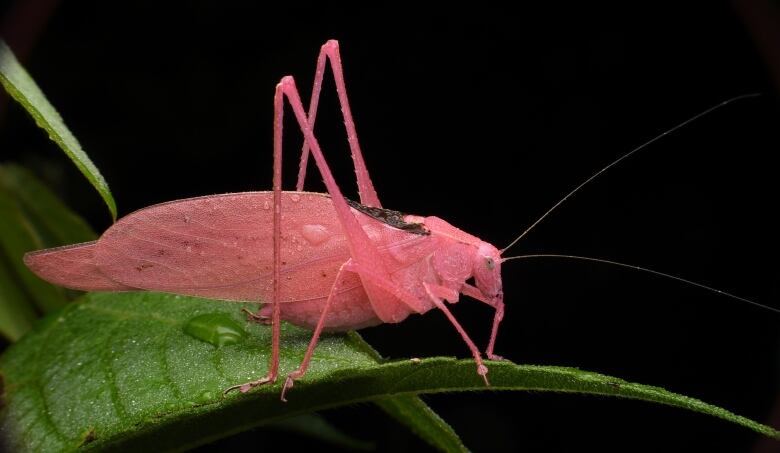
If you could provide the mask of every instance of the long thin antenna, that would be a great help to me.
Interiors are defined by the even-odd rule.
[[[757,97],[763,95],[760,93],[752,93],[734,97],[724,101],[705,110],[695,115],[649,140],[623,155],[606,166],[591,176],[572,190],[556,203],[507,246],[501,250],[502,254],[520,240],[550,214],[568,199],[586,185],[595,179],[606,171],[632,155],[673,132],[708,114],[733,102],[745,99]]]
[[[502,259],[502,262],[511,260],[541,258],[550,258],[569,259],[608,264],[649,273],[658,276],[674,280],[717,293],[724,296],[762,308],[780,314],[780,309],[765,305],[733,294],[702,284],[686,279],[662,272],[647,268],[605,259],[591,257],[561,254],[529,254],[510,257]]]

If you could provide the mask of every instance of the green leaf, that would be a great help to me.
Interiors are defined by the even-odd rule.
[[[46,98],[42,91],[18,61],[6,43],[0,39],[0,81],[5,89],[33,118],[38,126],[44,129],[52,140],[59,146],[96,189],[108,207],[113,220],[116,220],[117,212],[116,205],[106,182],[97,168],[83,150],[75,137],[67,127],[59,114]]]
[[[0,322],[0,334],[14,341],[30,327],[30,322],[25,323],[20,320],[34,316],[33,303],[41,312],[46,313],[65,305],[70,299],[65,289],[47,283],[36,276],[23,264],[22,257],[28,251],[71,243],[93,240],[96,236],[82,219],[73,213],[34,177],[29,172],[18,166],[6,165],[0,167],[0,219],[0,252],[5,262],[3,279],[8,283],[0,287],[3,312],[9,313],[15,310],[22,310],[15,317],[16,321],[11,321],[11,317],[6,317],[8,324]],[[17,320],[20,324],[14,325]]]
[[[471,361],[439,358],[378,363],[353,336],[323,336],[307,375],[287,393],[288,403],[279,402],[280,384],[261,387],[246,394],[234,392],[223,398],[221,391],[229,386],[265,375],[270,339],[269,327],[247,322],[238,309],[252,306],[155,293],[94,293],[50,316],[0,357],[0,372],[4,378],[6,404],[0,415],[0,428],[7,451],[62,451],[82,447],[88,450],[181,450],[279,419],[341,405],[420,393],[485,390],[521,390],[571,392],[615,396],[661,403],[719,417],[777,439],[780,435],[776,430],[701,401],[652,387],[577,369],[489,362],[492,387],[486,388]],[[311,332],[283,324],[281,375],[295,369],[303,357]],[[203,315],[211,317],[214,331],[226,331],[240,340],[219,347],[219,337],[203,329]],[[197,318],[202,326],[194,331],[186,329],[189,321]],[[243,330],[236,335],[235,324]]]
[[[23,294],[27,304],[34,303],[43,308],[43,311],[49,311],[63,306],[67,301],[64,290],[44,282],[33,274],[22,262],[22,257],[25,252],[42,247],[42,242],[31,224],[21,211],[13,196],[0,185],[0,216],[3,220],[0,224],[0,252],[8,265],[6,277],[16,282]]]
[[[19,207],[34,229],[36,234],[40,239],[40,247],[51,247],[95,240],[98,236],[85,221],[68,207],[49,189],[28,170],[20,166],[12,164],[0,165],[0,187],[4,187],[15,199]]]
[[[32,326],[37,316],[28,297],[24,292],[19,281],[15,277],[5,256],[0,256],[0,334],[11,341],[15,341],[22,337]]]
[[[450,452],[465,452],[469,451],[462,443],[459,437],[451,427],[417,396],[409,395],[402,395],[389,398],[379,399],[374,402],[400,423],[441,451]]]
[[[425,403],[418,396],[410,395],[403,395],[375,400],[376,405],[401,424],[407,427],[419,437],[441,451],[454,453],[468,451],[460,438],[450,425],[443,420]],[[383,360],[379,353],[363,340],[357,332],[352,331],[347,334],[354,343],[360,346],[363,351],[374,359],[377,363],[381,363]]]
[[[340,431],[316,413],[311,413],[283,419],[279,420],[263,425],[264,427],[293,432],[297,434],[300,434],[329,443],[333,445],[353,450],[368,451],[374,449],[374,443],[363,441],[354,438]]]

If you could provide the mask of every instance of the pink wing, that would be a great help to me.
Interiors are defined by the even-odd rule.
[[[25,257],[26,265],[44,280],[73,289],[106,291],[143,289],[237,301],[267,300],[271,297],[272,274],[272,192],[249,192],[192,198],[154,205],[135,212],[119,220],[104,233],[98,241],[29,253]],[[338,269],[349,257],[347,244],[329,197],[322,194],[301,192],[284,192],[282,198],[282,246],[283,268],[282,291],[283,301],[318,299],[326,296]],[[359,279],[355,276],[347,287],[359,286]]]
[[[269,299],[272,287],[272,245],[273,237],[272,192],[248,192],[195,198],[160,204],[140,210],[122,219],[106,231],[98,241],[95,256],[95,265],[111,280],[130,287],[229,300],[248,300]],[[348,248],[330,199],[322,194],[286,192],[282,196],[282,301],[304,300],[326,296],[339,266],[349,258]]]
[[[94,259],[94,253],[97,247],[97,241],[84,243],[48,249],[29,253],[24,256],[24,261],[28,268],[41,278],[57,285],[75,289],[101,291],[120,291],[133,289],[112,280],[103,275],[95,264]]]
[[[272,192],[248,192],[185,199],[156,205],[139,210],[121,219],[107,230],[98,241],[31,253],[24,257],[28,267],[44,279],[62,286],[85,290],[153,290],[227,300],[246,301],[270,300],[272,290],[272,243],[273,239]],[[322,299],[327,296],[339,268],[350,256],[347,242],[330,198],[323,194],[303,192],[282,192],[282,236],[281,302]],[[363,227],[382,252],[390,269],[396,270],[410,265],[420,256],[428,254],[433,245],[422,240],[426,237],[396,229],[353,210]],[[347,273],[342,292],[361,285],[358,275]]]

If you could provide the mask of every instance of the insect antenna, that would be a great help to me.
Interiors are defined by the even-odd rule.
[[[660,134],[629,151],[607,165],[578,185],[550,208],[507,246],[500,250],[502,254],[518,242],[555,210],[583,187],[622,161],[666,136],[711,113],[731,103],[742,100],[757,97],[762,95],[762,93],[751,93],[733,97],[719,103],[693,116]]]
[[[578,260],[612,265],[635,270],[648,273],[687,284],[725,296],[761,308],[780,314],[780,309],[759,303],[752,300],[735,295],[731,293],[690,280],[663,272],[631,264],[624,263],[606,259],[584,256],[561,254],[527,254],[503,258],[502,263],[511,260],[545,258]]]

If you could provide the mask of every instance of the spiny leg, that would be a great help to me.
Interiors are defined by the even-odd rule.
[[[460,335],[469,348],[477,364],[477,372],[483,379],[486,385],[490,385],[487,377],[488,369],[484,364],[482,360],[480,351],[454,316],[442,301],[444,298],[452,302],[457,301],[458,296],[458,292],[442,286],[423,283],[427,293],[435,305],[444,313]]]
[[[495,311],[491,334],[488,346],[486,350],[486,355],[489,360],[503,360],[503,357],[493,353],[496,340],[500,322],[502,321],[504,314],[504,304],[502,300],[494,306],[496,311]]]
[[[283,98],[278,88],[274,98],[274,146],[273,153],[274,157],[273,170],[273,205],[274,209],[273,216],[273,286],[271,323],[272,327],[272,350],[267,375],[260,379],[233,386],[227,389],[222,393],[226,393],[237,388],[243,393],[256,386],[275,382],[278,375],[280,348],[281,318],[280,309],[280,293],[279,288],[281,260],[281,224],[282,150],[283,120],[284,109]],[[263,319],[258,313],[257,318]]]
[[[256,386],[276,381],[278,374],[279,360],[280,326],[281,322],[279,288],[281,260],[280,252],[281,238],[281,182],[284,97],[288,98],[299,125],[315,159],[341,222],[347,232],[350,245],[351,261],[355,261],[359,256],[362,262],[382,268],[374,247],[352,213],[339,189],[315,138],[300,99],[294,80],[291,76],[285,76],[277,85],[274,100],[274,168],[273,185],[274,207],[273,225],[274,231],[274,257],[272,315],[272,353],[269,362],[269,370],[266,376],[260,379],[230,387],[224,393],[237,389],[245,392]]]
[[[281,400],[286,402],[285,395],[288,389],[293,388],[294,381],[304,376],[307,370],[322,331],[324,327],[324,323],[328,314],[334,298],[342,285],[342,275],[348,265],[349,261],[341,266],[337,274],[326,301],[315,329],[313,333],[305,355],[298,369],[289,374],[286,379],[281,394]]]
[[[335,79],[355,165],[362,202],[368,205],[380,206],[366,169],[359,146],[346,94],[337,41],[329,41],[323,47],[320,55],[313,93],[311,112],[308,116],[304,110],[294,80],[291,76],[284,77],[277,85],[274,100],[274,170],[273,183],[274,205],[274,258],[272,316],[272,350],[268,373],[264,378],[227,388],[224,393],[237,388],[244,392],[255,386],[275,381],[278,375],[280,332],[280,305],[279,288],[281,260],[280,254],[281,234],[281,182],[283,119],[284,96],[288,98],[300,128],[305,138],[305,143],[302,155],[302,164],[306,160],[310,149],[328,190],[341,223],[346,231],[350,249],[351,261],[358,261],[372,267],[384,277],[389,277],[383,266],[375,248],[351,211],[339,189],[329,169],[312,130],[312,125],[316,117],[316,111],[326,56],[331,59]],[[299,185],[304,180],[299,177]]]
[[[503,300],[493,301],[484,297],[479,289],[469,284],[464,284],[461,289],[461,292],[465,295],[480,301],[494,308],[495,310],[491,334],[488,346],[486,350],[486,355],[489,360],[503,360],[503,357],[500,356],[493,353],[499,327],[504,315],[504,304]]]
[[[358,189],[361,203],[367,206],[382,207],[372,183],[362,155],[348,99],[339,49],[338,41],[330,40],[322,46],[318,57],[308,114],[309,127],[313,130],[315,124],[319,100],[326,62],[330,60],[331,66],[335,81],[338,97],[344,119],[349,144],[357,178]],[[303,191],[310,146],[308,140],[305,140],[302,150],[296,190]]]
[[[389,274],[375,246],[361,226],[340,190],[330,170],[324,157],[319,144],[310,127],[293,77],[285,76],[277,86],[277,94],[279,98],[286,96],[293,111],[300,128],[311,149],[312,154],[322,177],[333,204],[334,209],[344,231],[349,248],[352,262],[363,266],[389,280]]]

